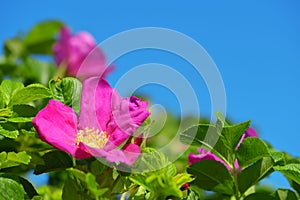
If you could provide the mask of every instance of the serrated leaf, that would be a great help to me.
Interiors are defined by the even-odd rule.
[[[38,24],[33,27],[29,32],[24,39],[24,44],[26,45],[27,49],[30,53],[41,54],[52,54],[52,47],[55,41],[55,36],[61,28],[63,25],[61,22],[52,20],[53,21],[45,21]]]
[[[245,122],[244,122],[230,126],[225,126],[223,127],[221,135],[222,135],[221,139],[223,139],[224,144],[228,144],[226,145],[233,151],[235,150],[242,136],[249,127],[251,121],[247,121]]]
[[[51,90],[53,98],[69,106],[70,107],[72,107],[75,112],[79,113],[81,96],[82,85],[80,81],[75,78],[69,77],[63,79],[56,82],[57,81],[52,80],[49,82],[49,86]]]
[[[1,152],[0,155],[0,169],[16,166],[20,165],[21,164],[29,164],[30,160],[31,160],[31,156],[27,154],[27,153],[23,151],[23,152],[14,153],[16,152],[11,152],[5,153],[7,152]]]
[[[137,160],[133,167],[137,169],[143,169],[141,173],[133,173],[128,177],[132,182],[145,188],[150,192],[151,199],[164,199],[168,196],[182,197],[182,193],[179,188],[182,187],[176,184],[174,177],[174,172],[176,175],[176,167],[174,171],[174,164],[170,163],[164,154],[154,149],[150,148],[141,149],[143,153]]]
[[[300,164],[296,163],[290,163],[292,164],[288,164],[284,166],[275,166],[274,169],[275,170],[280,172],[288,178],[294,181],[299,184],[300,184]]]
[[[140,172],[145,172],[161,170],[162,168],[167,174],[167,172],[173,175],[174,175],[174,166],[170,166],[173,164],[169,162],[166,156],[162,153],[152,148],[143,148],[142,151],[142,153],[137,160],[131,167],[133,172],[135,171]],[[176,170],[175,173],[176,175]]]
[[[1,126],[0,124],[0,135],[1,135],[8,138],[13,138],[11,139],[17,138],[19,134],[18,130],[14,130],[9,128],[10,129],[7,129],[6,124],[2,124]]]
[[[175,183],[176,183],[179,188],[183,185],[183,184],[188,183],[194,180],[194,178],[192,178],[190,174],[183,173],[179,173],[181,174],[177,174],[176,177],[175,175],[173,179]]]
[[[249,138],[245,138],[239,147],[237,151],[237,156],[240,167],[244,167],[264,157],[266,157],[270,156],[269,151],[266,145],[261,139],[254,137],[247,137]]]
[[[21,89],[25,87],[24,86],[22,83],[18,82],[14,82],[10,80],[5,80],[1,83],[0,88],[0,90],[2,94],[3,102],[4,106],[10,105],[8,104],[10,103],[12,96]]]
[[[0,177],[0,199],[7,200],[24,200],[24,195],[25,193],[23,188],[21,184],[11,179],[7,178]]]
[[[198,194],[192,190],[190,189],[187,197],[186,197],[182,200],[200,200],[200,198]]]
[[[265,157],[256,162],[252,165],[244,169],[239,173],[238,178],[238,182],[239,190],[241,193],[242,194],[248,190],[251,186],[256,184],[257,183],[262,179],[274,171],[273,170],[274,163],[271,157]]]
[[[296,195],[293,191],[286,189],[277,189],[275,193],[275,196],[277,200],[298,200],[297,196]]]
[[[71,158],[67,153],[60,151],[55,150],[50,152],[49,152],[42,156],[42,157],[44,161],[44,165],[37,165],[35,170],[34,173],[34,174],[38,175],[39,174],[56,170],[60,170],[68,168],[73,166],[73,163]]]
[[[9,104],[11,106],[15,105],[24,104],[40,99],[45,98],[50,98],[51,96],[50,90],[46,87],[40,84],[31,84],[26,87],[19,90],[13,95],[11,100]]]
[[[233,188],[233,180],[232,176],[225,166],[221,163],[213,160],[203,160],[203,161],[195,163],[188,167],[187,172],[195,176],[195,180],[191,183],[197,186],[206,190],[209,190],[219,192],[224,194],[228,194],[230,195],[234,193]]]
[[[200,146],[210,151],[223,160],[228,163],[228,157],[229,153],[226,147],[223,142],[224,141],[219,138],[223,137],[218,133],[216,126],[208,124],[200,124],[191,127],[184,131],[180,134],[180,139],[182,143],[198,146]]]

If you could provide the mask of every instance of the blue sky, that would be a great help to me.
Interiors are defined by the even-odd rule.
[[[37,22],[48,19],[57,19],[61,20],[71,27],[74,32],[84,30],[89,32],[100,42],[117,33],[134,28],[145,27],[163,27],[178,31],[192,38],[202,45],[214,61],[222,76],[226,90],[227,102],[227,115],[235,122],[252,119],[252,124],[258,131],[262,138],[270,142],[276,149],[286,151],[295,156],[300,155],[298,129],[300,106],[299,78],[300,70],[300,14],[299,10],[300,2],[295,0],[287,1],[224,1],[191,1],[187,3],[176,3],[172,1],[132,1],[128,2],[106,1],[60,1],[56,0],[47,2],[34,0],[29,2],[25,1],[6,1],[2,3],[0,15],[1,20],[0,43],[20,32],[25,32]],[[133,52],[123,56],[116,61],[117,68],[115,72],[109,79],[113,85],[127,71],[131,68],[141,64],[157,62],[173,67],[181,73],[195,85],[202,116],[210,116],[210,101],[208,91],[201,77],[196,78],[190,65],[182,59],[168,53],[152,50],[139,52]],[[152,102],[161,104],[172,113],[180,114],[179,104],[175,96],[164,88],[156,86],[145,86],[139,91],[150,96]],[[279,186],[284,187],[287,183],[279,176],[275,176],[271,179]],[[190,108],[191,113],[194,108]]]

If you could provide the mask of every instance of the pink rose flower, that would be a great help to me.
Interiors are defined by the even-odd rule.
[[[76,158],[81,159],[93,156],[98,157],[104,157],[111,162],[121,162],[130,165],[134,163],[140,153],[140,147],[125,140],[127,140],[150,114],[146,109],[149,104],[135,97],[123,98],[103,79],[94,77],[85,80],[83,84],[80,114],[78,117],[73,109],[58,101],[54,100],[50,100],[47,106],[40,111],[33,120],[33,124],[40,138],[44,141],[61,150],[69,153]],[[120,150],[118,147],[125,142],[127,143]]]
[[[198,154],[196,154],[190,153],[188,156],[188,164],[191,165],[194,163],[199,162],[203,160],[214,160],[221,163],[231,172],[233,171],[231,167],[223,160],[211,152],[206,150],[203,148],[197,148]],[[249,127],[242,136],[237,146],[236,147],[237,150],[238,148],[244,139],[248,137],[258,137],[257,133],[256,132],[253,128]],[[237,170],[239,170],[239,166],[237,158],[234,163],[234,168]]]
[[[85,32],[80,32],[72,36],[70,31],[67,27],[63,27],[60,32],[60,36],[58,41],[54,44],[53,48],[55,61],[58,66],[62,65],[66,65],[66,70],[69,75],[83,79],[93,76],[104,76],[112,70],[112,66],[106,69],[106,59],[104,54],[100,48],[98,48],[96,43],[93,37],[89,33]]]

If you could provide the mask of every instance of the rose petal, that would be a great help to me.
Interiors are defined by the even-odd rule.
[[[238,149],[244,139],[248,137],[258,137],[258,135],[255,130],[256,129],[254,129],[251,127],[249,127],[242,136],[239,142],[236,147],[236,151]]]
[[[124,155],[125,153],[126,160],[125,164],[130,165],[132,165],[136,160],[139,156],[141,152],[140,147],[138,145],[134,144],[128,144],[124,146],[123,149]]]
[[[83,83],[82,94],[79,121],[79,126],[82,130],[87,127],[90,128],[101,129],[99,130],[105,131],[108,123],[111,117],[111,98],[113,90],[107,82],[103,79],[96,77],[86,79]]]
[[[94,148],[87,145],[81,142],[79,146],[82,148],[85,148],[90,154],[96,157],[103,157],[110,162],[121,162],[126,164],[129,165],[133,164],[138,156],[140,155],[140,150],[138,146],[133,144],[132,145],[128,145],[124,150],[117,149],[113,149],[109,151],[105,151],[104,149]]]
[[[197,162],[204,160],[214,160],[221,163],[231,172],[232,172],[232,170],[230,166],[224,161],[218,157],[214,154],[207,150],[202,148],[197,148],[198,153],[197,155],[192,153],[191,152],[188,156],[188,160],[189,164],[190,165]]]
[[[77,126],[77,117],[74,111],[69,107],[58,101],[54,100],[50,100],[47,106],[38,113],[32,122],[40,138],[44,141],[61,150],[69,153],[73,156],[77,158],[86,158],[92,156],[80,149],[76,146]]]

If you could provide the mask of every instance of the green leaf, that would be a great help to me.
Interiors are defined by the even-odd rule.
[[[137,169],[141,170],[142,168],[142,173],[133,173],[128,177],[132,182],[147,189],[150,193],[150,199],[164,199],[168,196],[182,197],[182,192],[179,188],[182,186],[181,182],[187,180],[193,180],[183,176],[181,178],[180,175],[175,178],[176,170],[174,164],[170,163],[164,154],[154,149],[150,148],[144,148],[141,155],[133,166],[133,170]]]
[[[300,184],[300,164],[296,163],[290,163],[292,164],[288,164],[284,166],[275,166],[274,169],[275,170],[280,172],[288,178],[294,181],[299,184]]]
[[[67,105],[67,106],[72,107],[75,112],[79,113],[80,107],[81,94],[82,86],[81,82],[75,78],[69,77],[56,81],[52,80],[49,82],[49,86],[51,90],[53,98]]]
[[[250,125],[251,120],[248,121],[230,126],[225,126],[223,127],[221,135],[225,137],[221,137],[221,139],[223,139],[224,144],[228,146],[231,150],[231,151],[235,151],[236,148],[242,136],[248,128]]]
[[[25,192],[21,184],[11,179],[7,178],[0,177],[0,199],[7,200],[24,200],[24,196]]]
[[[19,134],[18,130],[15,129],[17,128],[10,123],[2,123],[0,126],[0,135],[5,136],[3,137],[13,138],[11,139],[17,138]]]
[[[66,153],[61,151],[55,150],[50,152],[49,152],[42,156],[42,157],[44,161],[44,165],[37,165],[35,170],[34,173],[35,174],[37,175],[43,173],[52,171],[65,169],[73,166],[73,163],[71,157]]]
[[[216,114],[218,121],[220,121],[221,122],[223,126],[230,126],[230,124],[224,117],[221,112],[217,111]]]
[[[13,95],[9,105],[11,106],[14,105],[25,104],[39,99],[46,98],[50,98],[51,96],[50,90],[44,86],[40,84],[31,84],[26,87],[21,89],[18,91]]]
[[[9,122],[16,123],[20,123],[31,122],[33,119],[33,117],[14,117],[12,118],[8,118],[7,121]]]
[[[244,167],[264,157],[266,157],[270,156],[269,151],[266,145],[261,139],[254,137],[247,137],[249,138],[245,138],[239,147],[237,151],[237,156],[240,167]]]
[[[38,110],[34,107],[29,105],[25,105],[26,104],[22,105],[14,105],[13,108],[13,112],[17,114],[20,117],[34,117],[38,112]]]
[[[20,165],[21,164],[29,164],[30,160],[31,160],[31,156],[27,154],[27,153],[23,151],[23,152],[14,153],[16,152],[11,152],[5,153],[7,152],[1,152],[0,155],[0,169],[16,166]]]
[[[177,186],[181,187],[183,184],[188,183],[194,180],[195,179],[191,177],[191,174],[181,173],[179,174],[176,175],[176,177],[175,175],[173,179]]]
[[[200,199],[199,195],[195,192],[193,190],[189,189],[189,191],[188,196],[183,199],[184,200],[200,200]]]
[[[243,199],[246,200],[276,200],[276,199],[273,195],[265,193],[254,193],[250,195]]]
[[[108,191],[108,188],[100,188],[99,184],[98,184],[94,175],[90,173],[84,173],[84,172],[74,168],[71,168],[67,170],[69,171],[81,182],[82,182],[86,190],[88,190],[92,193],[95,198],[96,200]]]
[[[37,191],[35,189],[31,183],[29,181],[22,177],[11,174],[5,173],[4,174],[0,174],[0,177],[7,178],[11,179],[21,184],[26,193],[29,198],[33,198],[36,195],[38,195]]]
[[[106,166],[102,163],[97,160],[94,161],[90,163],[90,167],[89,168],[91,173],[92,173],[96,176],[102,173],[103,173],[103,172],[106,168]]]
[[[28,57],[24,62],[24,69],[23,73],[34,82],[38,82],[44,85],[47,85],[50,79],[54,77],[57,66],[56,67],[53,63],[45,62]]]
[[[271,151],[270,154],[272,158],[276,165],[284,165],[285,163],[285,154],[283,152]]]
[[[174,176],[176,174],[176,170],[174,174],[174,166],[171,165],[173,164],[169,162],[166,156],[162,153],[152,148],[143,148],[142,151],[142,153],[137,160],[131,167],[133,172],[148,172],[160,170],[164,170],[164,171],[172,176]]]
[[[61,22],[52,20],[53,21],[45,21],[38,24],[31,29],[24,39],[24,43],[30,53],[39,54],[47,54],[51,55],[52,53],[52,47],[55,41],[55,37],[56,35],[63,25]]]
[[[223,160],[228,163],[228,157],[229,153],[223,142],[224,141],[219,138],[223,137],[218,133],[216,126],[208,124],[200,124],[191,127],[184,131],[180,134],[180,139],[182,143],[189,144],[199,146],[200,146],[210,151]]]
[[[78,186],[74,180],[70,178],[65,182],[63,189],[62,195],[62,199],[65,200],[85,200],[85,199],[84,195],[79,192],[81,191],[78,191]]]
[[[192,164],[187,170],[187,172],[195,176],[197,178],[191,183],[199,187],[204,189],[231,195],[232,194],[234,193],[233,188],[233,178],[229,171],[227,169],[222,163],[212,160],[203,160],[203,161]]]
[[[293,191],[286,189],[277,189],[275,193],[275,196],[277,200],[298,200],[297,196],[296,195]]]
[[[4,106],[10,105],[8,104],[10,103],[12,96],[21,89],[25,87],[24,86],[22,83],[18,82],[14,82],[10,80],[5,80],[1,83],[0,87],[0,91],[2,94],[3,102]]]
[[[242,194],[248,190],[251,186],[256,184],[262,179],[274,171],[273,170],[274,163],[271,157],[265,157],[256,162],[252,165],[242,170],[238,176],[238,182],[239,190],[241,193]]]

